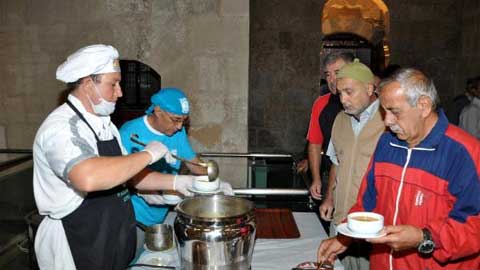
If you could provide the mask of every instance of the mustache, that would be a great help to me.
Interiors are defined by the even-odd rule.
[[[395,133],[401,133],[403,130],[397,125],[391,125],[393,126],[389,126],[390,130]]]

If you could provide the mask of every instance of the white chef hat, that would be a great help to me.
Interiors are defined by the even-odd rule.
[[[56,78],[59,80],[67,83],[74,82],[81,78],[94,74],[99,74],[116,72],[120,72],[120,68],[118,60],[119,54],[115,48],[109,45],[95,44],[80,49],[68,57],[66,61],[59,66],[56,71]]]

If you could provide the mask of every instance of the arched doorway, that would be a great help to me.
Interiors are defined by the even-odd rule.
[[[364,38],[355,34],[349,33],[336,33],[327,36],[323,38],[322,43],[322,48],[321,55],[322,57],[327,54],[334,51],[351,52],[355,55],[355,57],[360,59],[361,62],[371,67],[372,67],[377,60],[374,56],[375,48],[373,44]]]
[[[375,73],[381,72],[385,66],[389,65],[389,56],[390,56],[388,43],[389,25],[389,12],[387,7],[382,0],[328,0],[324,6],[322,16],[322,32],[324,36],[322,44],[322,50],[321,54],[325,54],[333,50],[352,51],[363,62],[369,65]]]
[[[121,73],[122,79],[120,84],[123,92],[123,97],[118,100],[115,111],[112,115],[112,120],[117,127],[121,127],[124,122],[143,115],[150,104],[150,97],[161,88],[161,76],[151,67],[137,60],[120,60]]]

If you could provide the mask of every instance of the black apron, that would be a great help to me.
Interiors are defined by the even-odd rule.
[[[128,189],[122,184],[111,189],[103,191],[90,192],[84,199],[81,205],[73,212],[62,219],[63,226],[65,231],[73,258],[77,269],[83,269],[87,270],[98,269],[125,269],[134,257],[136,244],[136,223]],[[111,140],[107,141],[101,141],[83,116],[71,102],[66,102],[87,125],[95,135],[97,142],[98,151],[100,156],[121,156],[122,152],[115,137]]]

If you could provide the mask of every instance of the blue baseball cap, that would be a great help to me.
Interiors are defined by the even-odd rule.
[[[189,115],[189,103],[187,98],[184,93],[180,89],[174,88],[161,88],[156,94],[152,95],[151,100],[150,98],[152,104],[146,111],[147,114],[151,114],[153,111],[155,106],[159,106],[163,110],[170,113],[177,115]]]

